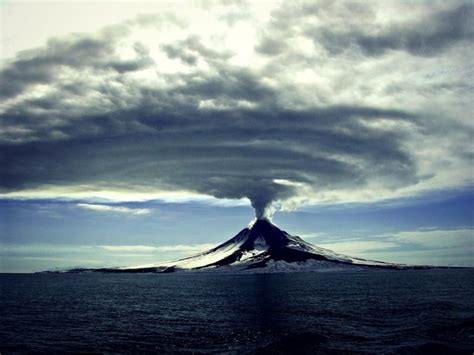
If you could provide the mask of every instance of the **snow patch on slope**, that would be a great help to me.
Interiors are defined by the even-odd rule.
[[[221,247],[216,250],[199,254],[195,256],[180,260],[170,264],[176,267],[176,268],[185,269],[200,268],[220,261],[239,251],[240,247],[244,241],[242,240],[235,243],[230,243]]]

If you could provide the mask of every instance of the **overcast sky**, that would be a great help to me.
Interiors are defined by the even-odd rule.
[[[288,232],[304,234],[310,242],[350,254],[393,261],[453,265],[473,265],[472,157],[473,153],[473,64],[474,6],[471,1],[267,2],[184,2],[166,3],[1,2],[0,130],[2,237],[1,268],[5,271],[24,271],[75,264],[93,265],[179,257],[231,237],[251,219],[253,214],[274,217]]]

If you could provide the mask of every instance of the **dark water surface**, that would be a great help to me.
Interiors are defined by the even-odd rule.
[[[474,272],[470,270],[431,270],[427,271],[390,271],[248,275],[161,274],[0,274],[0,353],[5,354],[16,352],[59,353],[114,353],[118,352],[189,353],[367,353],[461,353],[472,354],[474,349]]]

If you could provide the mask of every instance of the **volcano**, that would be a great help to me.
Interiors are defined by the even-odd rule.
[[[321,248],[311,244],[299,237],[290,235],[265,219],[257,219],[246,228],[240,231],[236,236],[212,249],[193,256],[170,262],[131,267],[92,269],[80,269],[68,270],[73,272],[93,271],[123,273],[162,273],[190,271],[195,272],[232,272],[255,273],[313,271],[330,271],[368,269],[380,268],[385,269],[414,269],[427,268],[420,266],[411,266],[400,264],[394,264],[351,257],[339,254],[327,249]]]

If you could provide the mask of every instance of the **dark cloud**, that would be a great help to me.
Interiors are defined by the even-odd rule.
[[[52,125],[44,124],[40,127],[28,126],[37,129],[38,141],[2,145],[3,191],[13,191],[47,185],[65,186],[73,184],[96,185],[107,187],[185,189],[224,198],[249,198],[260,217],[270,202],[290,197],[294,192],[294,186],[277,183],[275,179],[316,186],[321,189],[363,185],[376,178],[393,187],[414,183],[417,179],[416,167],[410,156],[402,147],[403,133],[370,128],[365,122],[382,119],[413,121],[415,117],[402,111],[386,110],[363,107],[333,107],[326,109],[290,111],[278,107],[270,98],[275,94],[247,72],[228,69],[229,73],[211,77],[163,92],[142,90],[133,107],[98,115],[88,114],[86,110],[70,116],[65,111],[62,123],[55,131],[67,139],[45,138]],[[256,100],[269,105],[250,109],[234,107],[230,110],[222,110],[199,108],[199,100],[212,99],[230,103],[234,100]],[[10,117],[10,124],[18,125],[30,121],[48,122],[48,114],[27,115],[27,108],[23,106],[24,111]],[[62,101],[56,97],[46,103],[37,100],[29,105],[48,107]]]
[[[106,31],[97,36],[75,35],[65,39],[50,39],[45,47],[24,52],[15,60],[0,71],[0,98],[6,99],[20,94],[34,84],[48,84],[56,80],[62,67],[67,67],[75,70],[82,69],[90,69],[96,71],[113,71],[119,74],[138,70],[153,64],[148,54],[147,48],[137,42],[134,47],[135,59],[121,60],[116,52],[118,45],[117,41],[122,33],[117,25],[116,32]]]
[[[380,56],[391,50],[402,50],[416,56],[436,56],[455,45],[464,42],[466,46],[472,46],[474,35],[474,5],[470,2],[463,3],[453,2],[449,8],[445,7],[437,10],[427,7],[424,15],[410,20],[400,19],[395,16],[392,22],[382,25],[375,22],[376,14],[369,4],[343,2],[335,4],[322,1],[315,4],[304,3],[277,10],[274,15],[273,25],[274,31],[269,31],[261,37],[261,41],[257,48],[261,53],[269,55],[279,54],[282,48],[295,37],[302,36],[312,39],[316,45],[321,46],[332,55],[354,52],[354,48],[358,48],[363,54],[370,56]],[[382,13],[384,2],[380,4]]]
[[[229,58],[233,55],[230,53],[221,52],[208,48],[201,43],[200,39],[197,36],[193,35],[184,40],[174,43],[160,46],[170,59],[179,59],[183,62],[189,65],[196,65],[199,59],[212,64]]]
[[[367,33],[359,33],[347,34],[350,44],[354,43],[361,48],[365,54],[375,56],[384,54],[388,50],[403,50],[408,52],[413,55],[424,56],[434,56],[457,43],[465,41],[471,46],[474,36],[474,24],[472,20],[474,16],[474,5],[471,3],[459,6],[449,10],[439,12],[430,17],[421,20],[421,21],[409,24],[396,24],[385,29],[374,35]],[[329,38],[327,43],[331,42],[331,38]]]
[[[286,52],[284,51],[288,48],[286,42],[280,40],[280,38],[273,38],[269,36],[265,36],[259,44],[257,45],[256,50],[260,53],[267,55],[276,55]]]
[[[3,70],[0,91],[2,97],[16,99],[34,84],[49,84],[51,89],[36,97],[27,97],[5,107],[0,117],[3,129],[0,144],[2,170],[1,185],[2,193],[51,186],[72,186],[83,185],[111,189],[144,190],[149,189],[188,190],[222,198],[249,198],[259,217],[272,202],[287,199],[301,192],[301,185],[312,192],[362,188],[374,185],[396,190],[420,182],[419,165],[408,147],[416,135],[430,135],[432,126],[424,115],[412,112],[401,102],[396,105],[369,105],[324,97],[325,104],[301,100],[305,104],[293,105],[289,97],[303,89],[291,83],[280,86],[269,83],[268,73],[272,63],[260,71],[250,66],[231,64],[233,52],[210,46],[197,35],[162,42],[157,48],[169,58],[189,69],[181,72],[151,72],[158,82],[152,85],[133,76],[135,71],[149,67],[153,63],[149,48],[137,42],[132,46],[135,56],[133,60],[123,60],[117,53],[117,48],[128,31],[108,31],[95,36],[86,36],[50,41],[46,47],[32,51],[13,61]],[[416,31],[401,28],[395,37],[402,38],[403,47],[389,39],[372,42],[356,31],[350,40],[372,56],[389,49],[417,47],[410,42]],[[463,21],[451,34],[447,34],[451,15],[439,14],[444,21],[429,29],[433,37],[446,39],[428,41],[434,49],[445,47],[449,41],[464,38],[466,25]],[[292,47],[268,37],[257,49],[268,56],[284,53]],[[339,44],[343,36],[336,36],[329,42]],[[365,17],[373,15],[363,6],[358,11],[366,10]],[[152,22],[154,18],[142,17],[141,21]],[[320,32],[318,41],[330,33]],[[209,66],[209,70],[199,70],[201,64]],[[64,68],[74,71],[74,75],[68,75]],[[304,92],[309,98],[314,93]]]

